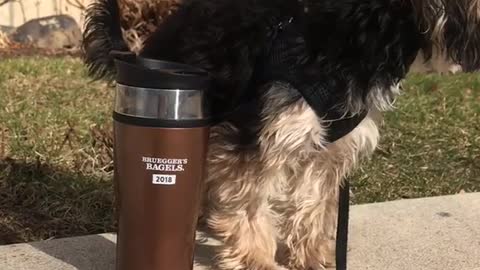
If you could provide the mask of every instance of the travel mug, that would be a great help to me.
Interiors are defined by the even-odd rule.
[[[118,53],[115,62],[117,71],[114,113],[114,178],[116,193],[118,228],[116,270],[191,270],[193,266],[196,227],[199,209],[209,133],[209,112],[205,92],[209,85],[208,74],[201,70],[182,64],[142,58],[129,54]]]

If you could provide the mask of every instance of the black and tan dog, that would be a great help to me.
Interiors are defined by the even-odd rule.
[[[428,57],[433,49],[441,51],[467,71],[478,69],[480,65],[480,0],[186,0],[147,37],[140,54],[149,57],[186,63],[209,71],[215,81],[210,93],[216,113],[232,110],[239,104],[249,104],[213,128],[210,144],[204,214],[211,229],[224,243],[218,258],[218,267],[225,270],[322,269],[333,262],[339,185],[361,159],[375,151],[379,137],[379,113],[391,108],[402,81],[419,52]],[[109,79],[114,72],[110,50],[128,50],[121,28],[118,5],[115,0],[99,0],[89,8],[84,39],[86,58],[92,77]],[[348,121],[351,132],[339,131],[341,121]],[[286,246],[286,253],[276,257],[280,245]]]

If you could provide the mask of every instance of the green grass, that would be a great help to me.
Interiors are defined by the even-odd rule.
[[[0,62],[0,244],[112,231],[115,227],[113,215],[113,205],[110,118],[112,91],[104,83],[91,83],[85,76],[81,61],[69,58],[46,58],[36,57],[4,60]],[[418,75],[411,76],[405,84],[405,94],[398,99],[397,110],[386,114],[380,148],[370,162],[366,164],[352,177],[355,203],[361,203],[467,192],[480,191],[480,78],[475,74],[440,77],[435,75],[422,76]]]
[[[104,84],[88,82],[80,61],[67,58],[48,59],[44,58],[21,58],[0,61],[0,244],[22,241],[30,241],[58,237],[102,232],[112,230],[114,225],[112,214],[111,159],[110,140],[102,132],[109,129],[111,92]]]
[[[411,198],[480,191],[480,74],[459,74],[450,76],[430,75],[410,75],[408,79],[404,84],[404,94],[398,99],[397,110],[387,113],[385,117],[385,124],[382,129],[382,136],[380,148],[373,157],[372,161],[366,164],[352,178],[355,193],[354,202],[359,203],[375,202],[405,198]]]

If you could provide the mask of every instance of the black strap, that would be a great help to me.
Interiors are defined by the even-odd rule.
[[[340,139],[345,136],[356,128],[367,116],[368,112],[363,111],[350,117],[343,117],[336,113],[326,114],[326,119],[331,119],[336,116],[340,116],[336,120],[331,121],[328,127],[326,139],[327,142],[334,142]]]
[[[345,179],[344,185],[340,187],[339,195],[337,232],[336,239],[336,270],[347,270],[347,262],[348,240],[349,214],[349,204],[350,190],[349,181]]]

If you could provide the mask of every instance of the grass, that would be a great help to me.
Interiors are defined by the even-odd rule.
[[[114,225],[112,214],[111,154],[108,141],[102,132],[109,129],[111,91],[107,90],[106,85],[98,83],[89,83],[79,61],[67,58],[48,59],[44,58],[20,58],[1,61],[0,66],[0,244],[102,232],[112,230]]]
[[[86,78],[81,62],[71,58],[53,58],[31,57],[5,60],[0,62],[0,244],[29,241],[110,231],[114,230],[113,205],[110,118],[112,91],[104,83],[92,83]],[[381,145],[375,156],[352,177],[355,203],[361,203],[467,192],[480,191],[480,78],[476,75],[463,74],[443,77],[435,75],[411,75],[405,84],[405,94],[397,101],[398,110],[386,114]]]
[[[417,75],[409,75],[408,79],[404,84],[404,95],[398,99],[397,110],[385,114],[385,124],[382,129],[382,135],[381,144],[372,161],[362,167],[353,177],[354,202],[359,203],[375,202],[405,198],[412,198],[480,191],[480,76],[476,74],[461,74],[445,76],[435,75]]]

